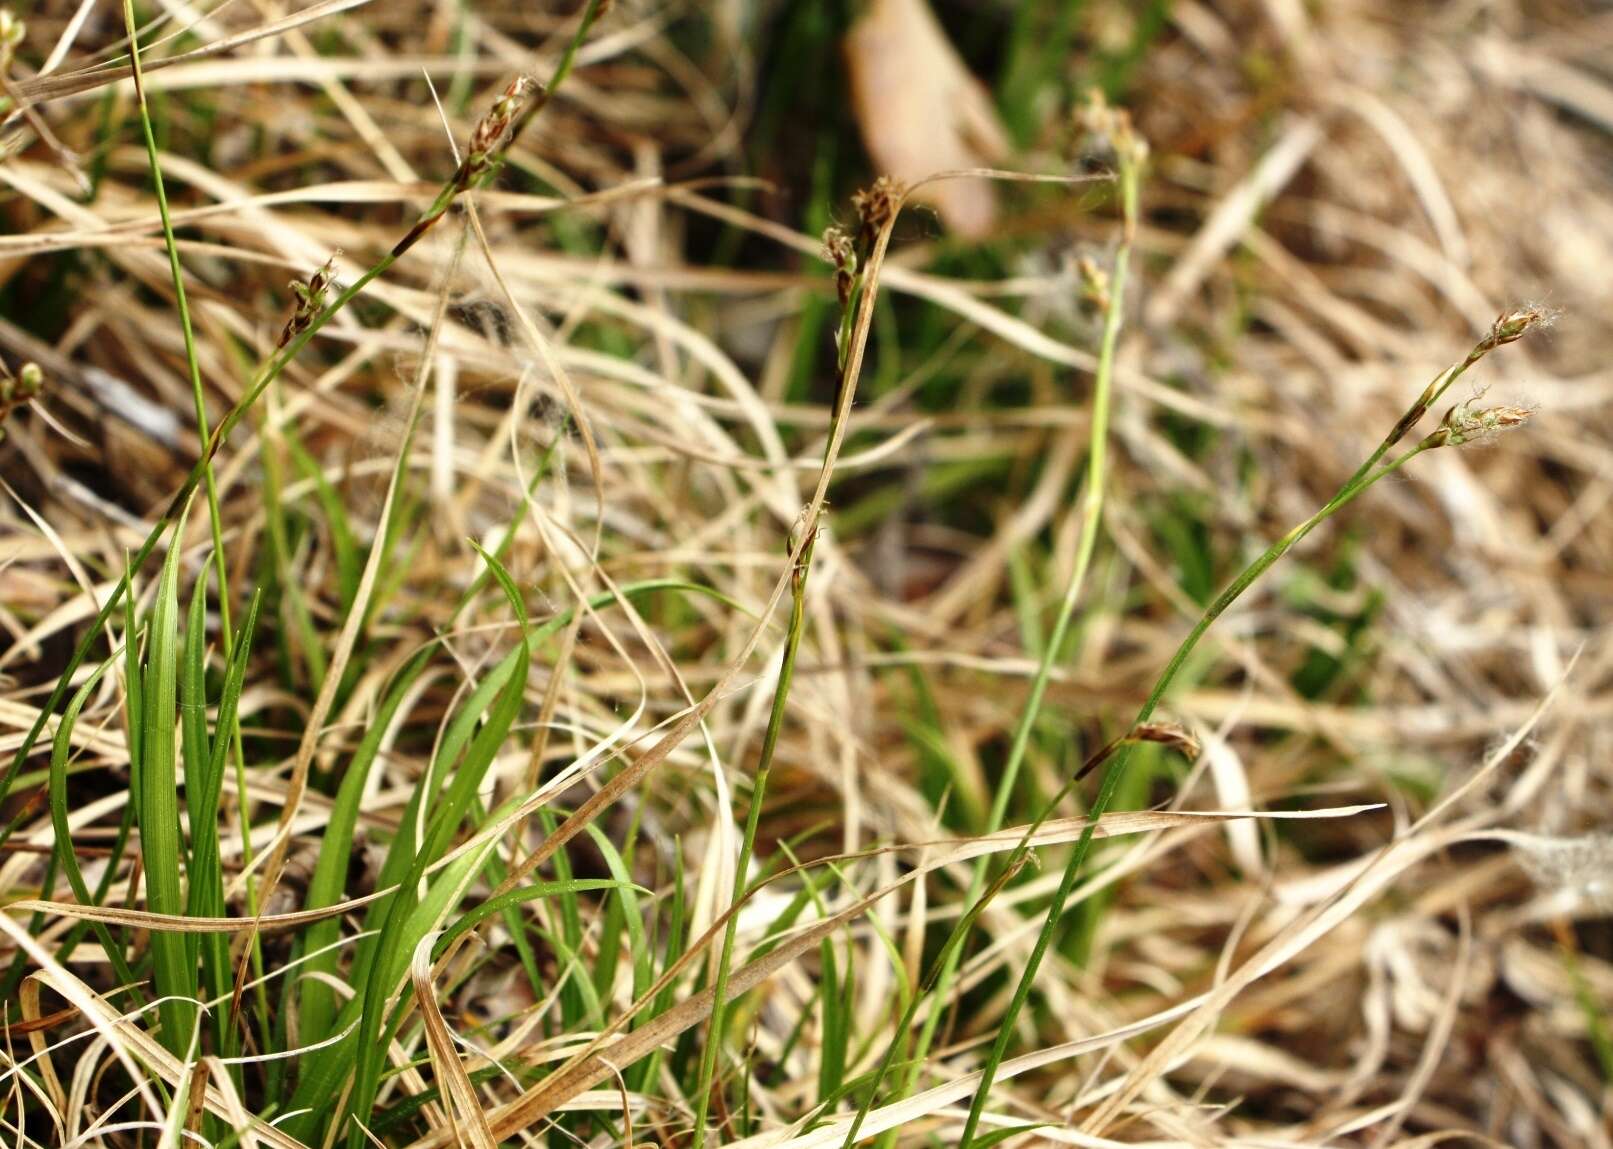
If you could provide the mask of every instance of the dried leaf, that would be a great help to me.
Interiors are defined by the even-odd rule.
[[[873,0],[844,40],[854,113],[870,156],[878,169],[909,185],[938,172],[987,166],[1008,152],[1009,144],[986,89],[966,69],[925,0]],[[935,206],[947,226],[963,238],[980,238],[989,233],[996,215],[995,192],[984,180],[947,180],[923,188],[916,197]]]

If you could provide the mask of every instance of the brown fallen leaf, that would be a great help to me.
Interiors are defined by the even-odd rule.
[[[925,0],[871,0],[864,14],[846,35],[845,46],[854,115],[875,167],[908,185],[941,171],[989,166],[1009,152],[1009,142],[984,86],[969,73]],[[947,226],[962,238],[979,239],[990,233],[997,212],[994,188],[983,179],[947,180],[921,188],[916,197],[934,206]]]

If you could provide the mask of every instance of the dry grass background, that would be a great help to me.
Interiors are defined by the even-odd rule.
[[[1138,49],[1117,94],[1152,145],[1118,384],[1104,531],[1071,648],[1058,667],[1010,821],[1026,822],[1086,755],[1117,734],[1204,603],[1249,557],[1323,502],[1429,378],[1520,299],[1561,311],[1554,329],[1486,361],[1476,379],[1538,415],[1490,448],[1432,454],[1327,524],[1225,617],[1166,708],[1203,741],[1199,760],[1139,756],[1128,802],[1185,811],[1377,806],[1332,820],[1163,823],[1103,847],[990,1099],[987,1129],[1037,1123],[1018,1143],[1608,1146],[1613,1095],[1610,795],[1613,315],[1613,10],[1579,3],[1179,3],[1079,5],[1070,55],[1015,113],[1028,128],[1004,167],[1068,171],[1067,94],[1092,61]],[[241,707],[257,850],[280,818],[299,741],[345,618],[342,564],[364,561],[419,378],[426,420],[410,448],[400,537],[318,751],[273,912],[297,910],[339,773],[390,675],[445,618],[522,495],[546,449],[559,448],[506,561],[539,620],[609,587],[653,577],[700,582],[733,601],[666,595],[595,613],[535,657],[520,720],[490,773],[499,800],[581,762],[567,810],[722,678],[783,571],[788,531],[813,488],[833,400],[827,329],[807,322],[833,298],[811,215],[867,178],[848,95],[834,89],[837,36],[793,46],[790,5],[616,3],[584,47],[576,73],[476,202],[493,261],[443,226],[316,338],[222,449],[218,472],[236,619],[253,584],[273,587]],[[1073,256],[1108,252],[1117,226],[1103,191],[1000,184],[992,233],[977,245],[916,210],[897,229],[864,378],[815,557],[802,650],[760,838],[768,864],[970,836],[978,825],[1075,550],[1096,328],[1080,308]],[[113,69],[123,25],[112,4],[41,0],[8,81],[36,119],[12,118],[0,164],[0,347],[44,368],[45,391],[0,443],[0,750],[19,746],[76,638],[198,456],[182,343],[131,89]],[[347,281],[395,241],[455,163],[452,147],[514,72],[546,75],[573,23],[570,4],[328,3],[296,27],[279,4],[164,2],[144,53],[214,421],[240,394],[291,311],[284,285],[328,258]],[[783,637],[779,617],[701,728],[597,821],[664,909],[679,856],[697,931],[724,904]],[[792,1149],[838,1144],[856,1100],[798,1126],[820,1099],[823,955],[815,946],[731,1010],[718,1138]],[[1058,845],[988,907],[917,1098],[875,1109],[864,1136],[897,1126],[905,1143],[949,1144],[1061,863]],[[851,1034],[848,1079],[878,1062],[907,982],[959,913],[968,869],[955,864],[893,893],[832,937]],[[396,725],[366,797],[347,890],[362,894],[456,692],[511,647],[508,609],[496,593],[478,598]],[[130,1145],[144,1135],[113,1033],[49,1055],[71,1098],[33,1066],[5,1081],[5,1124],[16,1138]],[[467,979],[437,997],[465,1067],[559,1058],[589,1032],[530,995],[507,937],[494,933]],[[128,797],[121,689],[110,676],[75,730],[75,844],[91,874]],[[687,1047],[631,1098],[608,1081],[577,1099],[584,1109],[633,1112],[626,1136],[683,1144],[689,1121]],[[35,774],[24,774],[0,881],[8,899],[39,895],[53,838]],[[936,5],[971,67],[1000,63],[1013,6]],[[911,871],[913,849],[850,861],[820,895],[837,909]],[[81,1013],[35,1028],[8,1004],[11,1060],[86,1027]],[[446,1079],[406,1029],[390,1102]],[[444,1144],[467,1126],[431,1105],[386,1136]],[[804,887],[786,876],[741,916],[747,946]],[[824,92],[778,90],[791,52],[823,62]],[[621,925],[583,898],[584,969]],[[241,870],[243,809],[225,788],[225,869]],[[571,1118],[550,1140],[622,1141],[624,1126]],[[105,959],[86,946],[71,970],[90,992],[113,989]],[[474,1085],[476,1104],[501,1114],[521,1085],[500,1075]],[[185,584],[202,572],[208,532],[199,512],[187,532]],[[632,999],[626,969],[600,989],[608,1015]],[[165,57],[234,37],[234,49],[158,67]],[[451,302],[427,364],[425,329],[443,292]],[[833,153],[833,188],[811,192],[814,158]],[[32,932],[57,941],[71,922],[43,913]],[[601,876],[601,855],[583,844],[570,865]]]

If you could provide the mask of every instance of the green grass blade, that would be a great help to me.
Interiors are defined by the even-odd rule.
[[[206,579],[198,579],[193,589],[183,637],[183,659],[180,675],[181,748],[185,782],[184,798],[190,822],[191,852],[187,854],[186,871],[190,878],[191,893],[187,903],[194,900],[196,867],[195,854],[199,842],[210,834],[216,838],[216,827],[198,819],[199,790],[205,788],[211,749],[207,728],[206,669]],[[201,942],[200,935],[186,935],[189,965],[195,967]]]
[[[599,827],[589,823],[586,830],[603,856],[607,868],[619,887],[611,906],[619,908],[620,920],[625,932],[630,957],[633,967],[632,1000],[639,1001],[653,981],[653,971],[642,911],[637,895],[640,889],[632,883],[629,867],[619,851]],[[597,982],[601,995],[608,993],[611,981]]]
[[[372,1109],[386,1055],[386,1045],[380,1041],[386,1003],[405,979],[409,957],[418,941],[437,928],[451,906],[458,901],[497,843],[491,840],[452,863],[432,883],[423,899],[415,892],[433,856],[421,851],[392,904],[362,996],[354,1000],[361,1002],[353,1087],[343,1112],[367,1118]],[[515,705],[504,705],[481,732],[494,735],[485,740],[479,737],[468,752],[464,773],[482,772],[506,734],[524,692],[525,674],[511,683],[500,702],[514,695]],[[356,1123],[347,1128],[350,1149],[362,1149],[367,1143],[362,1130]],[[446,805],[434,823],[456,825],[463,810]],[[331,1132],[340,1134],[346,1122],[340,1122]],[[432,842],[435,836],[429,829],[425,841]],[[477,761],[484,754],[487,762]]]
[[[429,664],[434,645],[416,654],[399,674],[369,722],[366,733],[353,754],[335,796],[303,907],[316,910],[340,902],[344,895],[345,881],[357,828],[360,800],[381,744],[402,702]],[[340,958],[339,951],[330,948],[340,935],[340,918],[328,918],[312,925],[303,936],[304,952],[317,954],[305,963],[299,983],[299,1042],[310,1045],[330,1037],[332,1022],[336,1015],[336,991],[314,974],[336,974]]]
[[[224,884],[218,828],[218,817],[229,752],[238,728],[238,709],[262,596],[255,592],[237,634],[219,700],[210,755],[204,767],[193,777],[187,772],[186,794],[191,825],[192,853],[186,911],[193,916],[222,916],[225,912]],[[227,936],[220,934],[199,935],[202,979],[211,1000],[224,996],[233,986],[233,972]],[[222,1055],[231,1056],[238,1050],[226,1012],[220,1010],[214,1022]]]
[[[434,953],[440,955],[456,939],[491,917],[502,914],[509,909],[535,900],[593,892],[629,892],[649,895],[650,891],[635,884],[614,879],[573,879],[567,882],[542,882],[526,885],[489,899],[463,915],[444,931],[434,947]]]
[[[180,654],[178,643],[178,586],[183,528],[183,514],[160,577],[150,622],[143,688],[143,741],[139,803],[139,821],[147,905],[152,912],[178,916],[185,913],[180,876],[182,860],[178,803],[178,754],[175,735]],[[195,971],[186,934],[156,929],[151,936],[154,984],[160,998],[195,998]],[[177,1056],[183,1056],[189,1046],[196,1008],[184,1000],[165,1000],[159,1007],[162,1043]]]
[[[519,911],[513,907],[505,913],[505,920],[510,932],[511,940],[534,995],[535,999],[542,999],[544,980],[538,962],[538,958],[525,929]],[[487,878],[495,891],[503,889],[508,878],[509,870],[506,862],[495,849],[488,857]],[[477,824],[485,824],[487,820],[478,803],[472,808],[472,816]],[[520,823],[512,829],[512,837],[520,838]]]
[[[448,907],[437,902],[456,882],[462,859],[433,881],[426,898],[418,901],[416,889],[427,866],[442,856],[519,711],[524,696],[529,658],[527,643],[521,641],[477,687],[450,726],[436,760],[412,798],[380,878],[380,885],[399,884],[398,892],[374,904],[371,919],[378,922],[380,935],[355,958],[354,982],[364,976],[357,1036],[319,1051],[294,1095],[292,1109],[308,1107],[334,1095],[333,1086],[345,1078],[351,1065],[357,1072],[347,1112],[366,1116],[372,1104],[385,1051],[376,1044],[381,1034],[383,1006],[404,974],[413,945],[440,920]],[[459,747],[466,747],[415,849],[412,812],[427,802],[446,766],[459,758]],[[465,746],[471,727],[486,708],[490,687],[498,690],[485,724]],[[471,853],[479,870],[491,845]],[[339,1029],[350,1009],[344,1008],[336,1023]],[[355,1125],[354,1136],[363,1139]]]
[[[134,596],[130,595],[123,603],[125,635],[124,657],[126,738],[130,760],[130,793],[139,794],[139,764],[142,754],[144,725],[142,678],[140,659],[142,630],[136,611]],[[126,566],[124,585],[132,585],[134,573],[131,561]]]
[[[513,578],[498,557],[484,549],[479,543],[473,540],[467,540],[486,564],[488,570],[499,583],[516,616],[523,633],[529,628],[529,620],[522,596]]]
[[[82,709],[102,678],[115,664],[116,655],[95,670],[70,700],[58,727],[52,749],[49,784],[49,806],[55,840],[55,854],[77,902],[84,905],[97,904],[101,898],[90,893],[78,862],[73,846],[67,790],[67,764],[71,754],[71,736]],[[116,944],[105,924],[87,923],[105,950],[120,984],[133,985],[136,980],[125,959],[122,945]]]
[[[578,973],[575,955],[580,952],[583,942],[582,915],[576,898],[572,896],[558,899],[559,926],[545,934],[564,957],[569,954],[568,965],[562,967],[568,973]],[[560,987],[560,1004],[561,1024],[567,1028],[582,1027],[593,1024],[595,1011],[584,997],[585,990],[591,991],[592,986],[584,986],[568,975]],[[571,861],[567,851],[557,851],[550,863],[557,879],[569,881],[572,877]],[[537,813],[543,836],[547,839],[556,832],[559,823],[555,812],[545,809]]]
[[[658,947],[663,954],[661,974],[665,974],[678,959],[684,948],[687,923],[687,893],[681,840],[673,842],[673,872],[671,884],[671,903],[668,912],[665,940]],[[664,1051],[658,1050],[629,1069],[627,1078],[630,1088],[642,1092],[656,1081]],[[669,978],[648,1011],[634,1019],[634,1027],[645,1024],[671,1007],[675,999],[676,982]]]

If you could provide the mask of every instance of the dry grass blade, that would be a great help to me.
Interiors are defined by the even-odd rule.
[[[0,914],[0,931],[6,934],[38,964],[43,981],[74,1004],[107,1043],[128,1072],[147,1108],[161,1124],[165,1111],[150,1089],[141,1066],[149,1066],[170,1086],[177,1086],[186,1074],[185,1064],[136,1026],[121,1018],[78,978],[62,967],[41,947],[8,917]],[[302,1149],[301,1144],[254,1117],[249,1123],[255,1135],[276,1149]],[[210,1089],[206,1095],[209,1111],[224,1115],[229,1108],[220,1092]]]
[[[474,1149],[493,1149],[498,1143],[491,1130],[476,1091],[460,1059],[459,1051],[436,1003],[436,994],[431,975],[431,951],[439,935],[434,933],[424,936],[416,946],[410,965],[410,975],[424,1026],[431,1063],[450,1100],[454,1135],[460,1143],[467,1143]]]
[[[223,934],[246,933],[254,930],[269,933],[292,930],[352,912],[394,892],[390,887],[332,905],[310,910],[242,917],[210,917],[136,910],[110,906],[81,905],[76,903],[23,898],[9,904],[15,910],[41,913],[79,921],[91,921],[137,929],[186,934]]]
[[[300,11],[186,53],[151,61],[145,65],[146,72],[156,72],[197,60],[228,53],[256,42],[281,35],[288,31],[367,4],[371,0],[319,0]],[[18,97],[28,105],[63,99],[131,78],[133,66],[112,64],[49,75],[42,74],[30,80],[19,81],[16,85]]]

